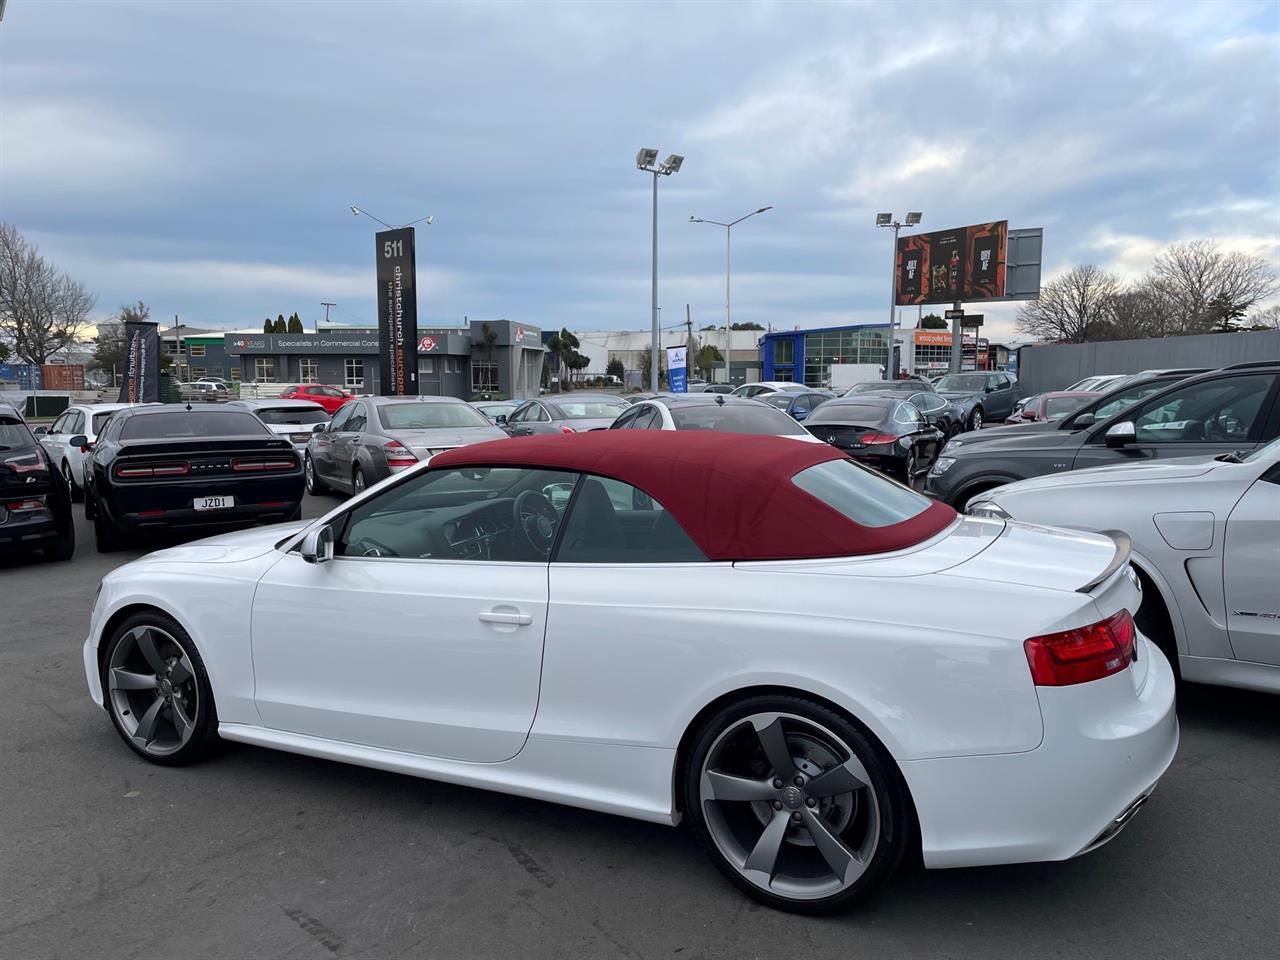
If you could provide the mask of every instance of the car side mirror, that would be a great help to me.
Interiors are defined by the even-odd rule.
[[[33,431],[33,435],[37,437],[43,437],[48,435],[48,431],[46,427],[42,426],[38,426]]]
[[[86,435],[80,434],[72,437],[67,441],[70,446],[74,447],[85,448],[89,442]]]
[[[504,424],[508,422],[508,415],[499,413],[495,416],[495,422],[499,424]]]
[[[325,423],[319,423],[314,426],[312,432],[316,434],[326,432],[329,425],[326,421]]]
[[[984,391],[986,393],[992,393],[996,391],[997,387],[993,384],[989,384],[985,386]]]
[[[1093,412],[1079,414],[1072,422],[1072,428],[1082,428],[1091,426],[1097,421]]]
[[[324,563],[333,559],[334,551],[334,537],[333,528],[327,524],[318,528],[308,531],[300,546],[300,554],[303,560],[309,563]]]
[[[1108,447],[1120,447],[1136,441],[1136,429],[1133,421],[1124,421],[1115,424],[1106,431],[1105,442]]]

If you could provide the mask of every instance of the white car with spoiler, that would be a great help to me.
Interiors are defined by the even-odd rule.
[[[322,406],[312,401],[288,399],[247,399],[230,401],[225,406],[246,409],[255,415],[275,434],[287,437],[298,451],[304,451],[317,425],[329,422],[330,415]]]
[[[715,864],[742,891],[774,907],[812,914],[846,907],[882,885],[907,851],[918,847],[930,869],[1069,858],[1091,851],[1115,836],[1151,794],[1178,747],[1173,670],[1132,621],[1141,598],[1125,538],[968,517],[856,464],[828,445],[713,431],[612,430],[477,443],[440,453],[363,491],[318,520],[217,537],[156,553],[107,574],[93,610],[83,654],[89,689],[130,749],[156,764],[195,761],[216,737],[674,825],[687,818]]]
[[[1280,439],[1247,455],[1183,458],[1083,470],[1020,481],[982,493],[968,505],[971,514],[1087,529],[1113,527],[1125,530],[1133,539],[1133,564],[1142,580],[1144,599],[1135,619],[1141,632],[1157,643],[1179,669],[1184,680],[1280,692]]]

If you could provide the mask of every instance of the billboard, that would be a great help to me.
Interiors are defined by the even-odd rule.
[[[159,401],[159,371],[160,349],[158,324],[153,322],[125,322],[124,327],[124,371],[118,403],[146,403]]]
[[[414,247],[414,231],[411,226],[379,232],[375,235],[377,269],[380,385],[382,394],[392,396],[418,396],[417,362],[416,267]]]
[[[1004,298],[1005,292],[1007,221],[1003,220],[948,230],[900,237],[898,241],[896,276],[896,304],[901,305],[958,302]]]

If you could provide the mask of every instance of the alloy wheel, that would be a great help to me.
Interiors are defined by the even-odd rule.
[[[977,431],[981,429],[984,421],[982,411],[979,409],[975,409],[971,416],[971,430]]]
[[[169,632],[156,626],[137,626],[122,637],[113,650],[104,677],[110,707],[121,729],[140,751],[150,756],[163,757],[175,753],[187,744],[195,730],[200,694],[193,664],[187,652]]]
[[[353,485],[354,493],[359,494],[363,492],[366,488],[366,482],[362,471],[358,467],[354,473]]]
[[[304,469],[306,489],[310,493],[314,494],[317,492],[313,461],[309,455],[304,459]]]
[[[792,713],[754,713],[726,727],[710,746],[700,772],[699,797],[708,834],[721,854],[743,879],[762,891],[792,900],[815,900],[832,897],[852,887],[867,870],[881,837],[881,814],[869,774],[861,760],[840,736],[813,720]]]

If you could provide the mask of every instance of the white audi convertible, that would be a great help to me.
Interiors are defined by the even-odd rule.
[[[884,884],[906,851],[917,848],[928,868],[1067,859],[1106,843],[1131,819],[1171,762],[1178,740],[1172,668],[1131,620],[1141,598],[1124,538],[962,516],[856,464],[828,445],[710,432],[606,431],[494,442],[455,449],[373,487],[314,522],[255,529],[157,552],[108,574],[95,604],[83,653],[90,692],[134,752],[156,764],[194,761],[220,738],[589,808],[671,825],[687,820],[719,869],[742,890],[771,906],[811,913],[843,908]]]

